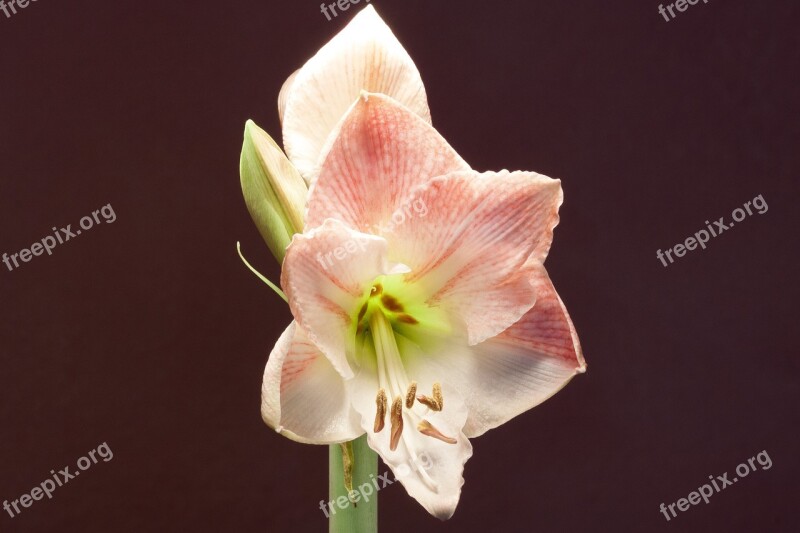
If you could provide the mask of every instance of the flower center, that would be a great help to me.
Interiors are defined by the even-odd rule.
[[[376,281],[371,288],[370,293],[360,310],[357,320],[357,333],[362,333],[369,324],[372,314],[379,312],[389,316],[391,321],[409,325],[416,325],[420,323],[415,317],[407,312],[405,306],[396,298],[390,294],[384,291],[384,286],[380,281]]]

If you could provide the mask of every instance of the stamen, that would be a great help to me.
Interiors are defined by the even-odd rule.
[[[426,420],[422,420],[418,425],[418,430],[424,435],[432,437],[449,444],[456,444],[457,440],[453,438],[448,437],[443,434],[429,422]]]
[[[368,302],[365,302],[359,312],[357,322],[360,322],[364,317],[368,309]]]
[[[376,398],[377,411],[374,426],[374,432],[379,433],[384,428],[385,424],[385,419],[387,408],[387,399],[386,394],[384,389],[380,389]]]
[[[405,404],[408,409],[411,409],[413,406],[416,394],[417,386],[417,382],[413,382],[409,385],[406,396]]]
[[[444,406],[443,403],[443,396],[441,386],[441,384],[436,381],[433,385],[433,397],[436,401],[439,407],[439,410],[442,410]]]
[[[434,411],[441,411],[443,408],[443,397],[440,383],[436,382],[433,386],[432,398],[424,395],[418,396],[417,399],[419,402],[425,405]]]
[[[381,294],[383,290],[382,284],[378,283],[372,287],[370,296],[376,296]]]
[[[398,444],[403,430],[402,405],[402,398],[398,396],[395,399],[392,405],[391,414],[391,425],[390,448],[392,451],[396,450]]]

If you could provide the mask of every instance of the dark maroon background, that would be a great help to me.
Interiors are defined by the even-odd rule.
[[[692,7],[667,24],[658,13],[656,0],[607,2],[374,0],[378,9],[413,56],[425,80],[435,125],[476,169],[531,169],[562,179],[566,199],[547,267],[576,323],[590,369],[544,405],[475,440],[461,502],[453,520],[439,524],[396,484],[380,493],[382,532],[435,531],[798,531],[800,493],[798,343],[798,28],[800,9],[793,1],[712,0]],[[40,0],[10,19],[0,18],[0,253],[16,251],[110,202],[119,217],[14,270],[0,269],[0,500],[16,498],[105,440],[116,454],[13,519],[0,510],[0,530],[13,532],[324,531],[327,523],[318,506],[327,493],[327,451],[277,437],[259,418],[260,381],[269,350],[291,317],[286,307],[241,265],[234,249],[238,239],[252,261],[275,280],[279,272],[248,216],[238,186],[238,159],[244,122],[249,117],[279,138],[276,99],[283,80],[351,19],[354,9],[328,23],[315,1],[161,2]],[[658,510],[764,449],[774,461],[771,470],[759,471],[667,523]],[[665,269],[655,256],[761,193],[770,207]]]

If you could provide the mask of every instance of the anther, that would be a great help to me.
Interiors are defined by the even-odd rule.
[[[449,444],[456,444],[457,440],[453,438],[448,437],[443,434],[429,422],[426,420],[422,420],[417,426],[419,431],[423,434],[437,439]]]
[[[413,406],[415,399],[417,387],[417,382],[413,382],[409,385],[406,396],[405,401],[406,408],[411,409]]]
[[[395,398],[395,399],[392,405],[391,412],[391,425],[390,448],[392,451],[396,450],[401,435],[403,430],[402,405],[403,399],[399,396]]]
[[[417,399],[419,402],[425,405],[434,411],[441,411],[443,408],[443,397],[440,383],[437,382],[433,384],[432,398],[424,395],[418,396]]]
[[[376,398],[376,402],[377,408],[376,416],[374,424],[374,432],[378,433],[384,428],[385,424],[385,419],[387,408],[387,399],[386,394],[384,389],[380,389]]]
[[[443,396],[441,387],[440,383],[436,382],[433,385],[433,397],[436,401],[439,407],[439,411],[443,409]]]

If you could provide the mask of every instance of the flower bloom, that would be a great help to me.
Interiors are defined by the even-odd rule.
[[[409,493],[434,515],[444,518],[451,516],[459,498],[464,463],[473,453],[468,438],[480,435],[545,400],[585,367],[573,326],[543,267],[562,197],[560,182],[531,172],[480,173],[472,170],[430,125],[392,99],[378,94],[363,94],[341,124],[310,196],[305,233],[295,236],[287,251],[281,279],[295,322],[283,333],[270,357],[264,377],[262,413],[266,423],[287,436],[303,442],[330,443],[351,440],[367,432],[369,443],[392,469],[408,463],[425,451],[434,466],[400,478]],[[424,204],[425,217],[406,207]]]
[[[287,437],[304,443],[327,444],[349,441],[367,433],[369,446],[379,454],[412,496],[432,514],[443,519],[451,517],[460,498],[464,465],[473,452],[470,440],[547,400],[585,367],[575,329],[544,268],[562,200],[560,182],[533,172],[478,172],[471,169],[430,124],[422,84],[410,59],[370,7],[288,81],[280,98],[287,155],[311,185],[303,233],[295,235],[286,251],[281,279],[294,319],[273,347],[264,375],[261,412],[266,424]],[[429,468],[409,471],[408,466],[424,456]]]

